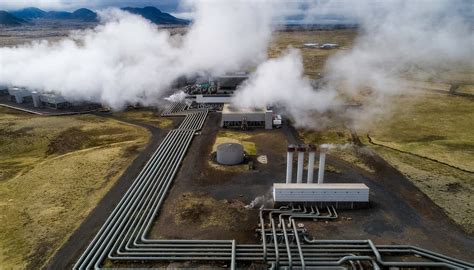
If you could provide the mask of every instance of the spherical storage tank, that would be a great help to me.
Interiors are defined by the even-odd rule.
[[[234,165],[242,163],[244,158],[244,149],[242,145],[237,143],[223,143],[225,144],[220,144],[217,148],[217,162],[224,165]]]

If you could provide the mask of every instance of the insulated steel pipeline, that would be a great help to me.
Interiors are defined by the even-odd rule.
[[[237,262],[265,262],[275,269],[279,267],[305,269],[315,268],[338,269],[363,269],[364,263],[372,268],[397,266],[422,267],[444,267],[456,269],[473,268],[472,264],[412,246],[376,246],[369,240],[309,240],[305,229],[298,228],[294,220],[305,219],[334,219],[338,217],[335,208],[320,209],[315,206],[284,207],[279,209],[263,209],[260,213],[260,231],[262,238],[262,244],[246,245],[237,245],[234,240],[167,240],[149,239],[148,234],[167,194],[196,132],[202,128],[208,114],[207,110],[185,110],[187,106],[181,103],[175,103],[162,115],[173,116],[186,116],[179,127],[169,132],[89,245],[74,266],[74,269],[102,269],[105,260],[124,263],[172,261],[209,261],[230,262],[230,268],[235,270]],[[401,261],[384,261],[384,255],[415,255],[426,260],[413,262]],[[268,221],[264,220],[268,215]]]

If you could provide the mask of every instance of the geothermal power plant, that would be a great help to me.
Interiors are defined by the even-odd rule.
[[[47,270],[152,269],[345,270],[421,270],[474,269],[474,0],[225,0],[106,0],[100,1],[72,0],[0,1],[0,270],[35,269]]]
[[[158,216],[183,162],[196,136],[207,136],[201,133],[209,113],[220,114],[218,128],[224,130],[238,130],[244,132],[257,129],[268,130],[282,127],[282,117],[270,108],[235,108],[230,103],[233,92],[242,79],[241,74],[235,78],[226,75],[225,83],[209,82],[188,84],[180,88],[187,95],[182,101],[169,103],[160,116],[170,118],[182,118],[181,123],[167,134],[115,208],[74,265],[73,269],[107,269],[103,261],[111,261],[114,265],[133,266],[142,265],[148,267],[154,263],[171,262],[220,263],[231,269],[243,269],[254,263],[262,264],[263,268],[276,269],[437,269],[471,269],[472,264],[418,247],[409,245],[377,245],[369,239],[320,239],[309,234],[302,222],[331,222],[339,220],[341,212],[370,209],[371,205],[370,197],[372,192],[366,184],[348,181],[336,182],[325,176],[326,155],[331,149],[326,145],[289,144],[285,153],[286,165],[277,168],[286,178],[275,178],[271,188],[271,206],[262,207],[256,211],[257,219],[255,244],[242,244],[235,240],[155,239],[149,236],[154,220]],[[58,111],[71,109],[74,105],[62,97],[54,94],[43,94],[23,88],[12,87],[3,92],[14,109],[18,105],[21,110],[49,111],[53,109]],[[218,144],[215,155],[215,163],[225,167],[239,166],[246,162],[247,154],[242,144],[234,142]]]
[[[326,176],[326,155],[331,149],[326,145],[289,144],[285,154],[286,164],[277,168],[285,178],[275,178],[271,188],[271,205],[266,205],[256,210],[255,244],[243,244],[234,239],[221,240],[171,239],[152,239],[149,234],[155,219],[159,214],[176,177],[196,136],[207,136],[201,132],[210,113],[220,114],[219,129],[246,132],[253,130],[270,130],[282,127],[283,117],[269,108],[237,108],[230,104],[233,92],[242,79],[242,75],[224,77],[225,83],[217,81],[187,84],[180,88],[187,96],[179,102],[169,102],[161,117],[182,119],[179,126],[169,131],[134,181],[74,265],[73,269],[107,269],[104,260],[123,267],[142,265],[148,267],[156,263],[189,262],[209,264],[219,263],[230,269],[243,269],[254,263],[261,264],[263,268],[276,269],[439,269],[471,269],[472,264],[418,247],[409,245],[378,245],[369,239],[323,239],[310,235],[303,222],[331,222],[339,220],[341,212],[370,209],[372,192],[366,184],[349,181],[336,182]],[[44,94],[17,87],[11,87],[2,92],[12,108],[42,112],[69,110],[76,105],[67,101],[63,97],[49,93]],[[248,158],[243,145],[237,142],[228,142],[217,145],[214,162],[220,166],[233,167],[246,163]]]

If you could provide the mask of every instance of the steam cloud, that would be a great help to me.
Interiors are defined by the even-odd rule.
[[[101,102],[119,110],[128,104],[156,105],[157,100],[168,92],[172,84],[177,78],[199,74],[216,75],[258,65],[256,70],[237,93],[234,101],[239,107],[277,105],[287,113],[298,127],[321,128],[328,124],[327,118],[335,115],[357,127],[362,127],[373,117],[386,111],[392,95],[408,91],[404,80],[433,78],[441,70],[450,70],[454,65],[474,69],[472,9],[471,1],[461,0],[409,1],[397,0],[379,1],[375,0],[293,1],[242,1],[187,1],[188,10],[192,10],[195,21],[185,35],[171,35],[167,30],[159,29],[141,17],[113,9],[100,12],[102,24],[94,29],[74,32],[70,37],[58,42],[41,41],[12,48],[0,48],[0,84],[24,86],[41,91],[56,91],[69,100],[85,100]],[[328,60],[324,73],[323,86],[315,89],[305,75],[300,51],[290,48],[280,58],[267,60],[267,51],[272,33],[272,22],[299,4],[306,6],[305,18],[309,21],[319,16],[340,17],[360,24],[360,33],[351,50],[342,51]],[[355,101],[362,105],[358,110],[349,110],[343,105]]]
[[[289,49],[282,57],[274,59],[270,59],[259,66],[255,73],[245,82],[236,94],[233,101],[240,107],[263,107],[269,105],[276,105],[283,108],[299,123],[308,123],[314,120],[311,111],[324,112],[333,107],[342,104],[337,99],[337,93],[328,89],[323,89],[319,91],[315,91],[308,78],[304,76],[304,70],[302,58],[300,52],[295,49]]]
[[[390,104],[390,96],[401,93],[409,93],[405,79],[433,79],[440,70],[445,72],[457,67],[473,70],[474,66],[473,46],[474,42],[472,21],[467,21],[472,14],[466,16],[466,11],[472,10],[472,4],[467,1],[449,1],[445,0],[429,1],[331,1],[310,3],[306,18],[323,15],[343,16],[349,20],[359,22],[361,27],[359,35],[351,50],[341,52],[329,59],[325,67],[324,86],[315,91],[303,74],[300,54],[293,49],[289,49],[281,58],[264,63],[258,67],[256,72],[242,88],[234,101],[239,106],[256,106],[277,105],[283,107],[298,127],[323,128],[327,124],[312,116],[314,112],[335,111],[354,127],[363,128],[376,116],[385,113]],[[340,104],[356,101],[362,105],[358,110],[349,110]]]
[[[168,31],[162,30],[140,17],[115,9],[105,11],[100,14],[103,24],[93,29],[75,32],[68,38],[58,42],[39,41],[13,48],[0,48],[0,83],[23,86],[41,91],[56,91],[69,100],[81,100],[98,101],[118,109],[130,103],[153,105],[169,88],[176,79],[182,76],[190,76],[198,73],[219,74],[258,64],[266,58],[266,52],[272,31],[272,8],[268,8],[267,1],[252,2],[248,1],[193,1],[188,3],[195,11],[195,21],[187,33],[181,36],[171,36]]]

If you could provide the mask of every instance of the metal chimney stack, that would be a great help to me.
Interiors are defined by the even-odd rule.
[[[287,149],[287,168],[286,179],[286,183],[288,184],[292,182],[292,174],[293,158],[293,154],[295,150],[295,146],[293,145],[289,145]]]
[[[326,153],[328,149],[327,147],[322,145],[321,147],[320,145],[320,159],[319,163],[318,180],[318,184],[323,184],[324,182],[324,175],[325,161]]]
[[[309,154],[308,159],[308,164],[307,179],[307,183],[313,183],[314,168],[315,154],[315,146],[313,145],[308,145],[308,150]]]
[[[304,155],[305,149],[304,145],[299,145],[297,148],[298,153],[298,157],[297,174],[297,183],[302,183],[303,176],[304,160]]]

